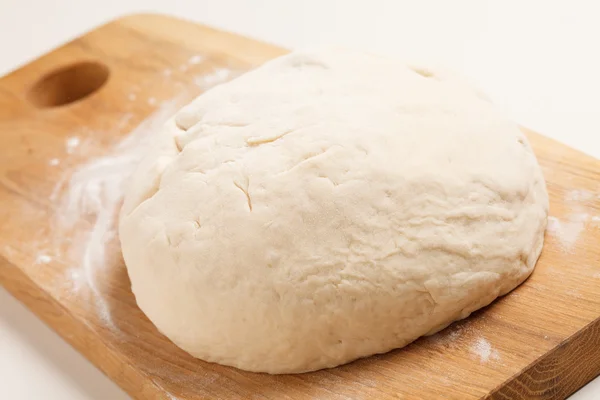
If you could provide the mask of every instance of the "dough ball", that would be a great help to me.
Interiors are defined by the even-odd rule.
[[[163,334],[194,357],[247,370],[274,373],[295,373],[336,366],[363,357],[399,348],[424,335],[432,334],[512,290],[529,276],[541,251],[548,210],[548,198],[541,170],[524,134],[476,91],[451,75],[365,54],[339,50],[291,53],[203,94],[175,115],[160,132],[132,179],[120,217],[121,246],[138,305]]]

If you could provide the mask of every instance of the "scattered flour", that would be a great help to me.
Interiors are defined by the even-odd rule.
[[[109,155],[92,160],[75,170],[68,181],[55,218],[56,224],[57,241],[61,242],[63,237],[71,236],[75,238],[66,255],[76,267],[67,273],[74,292],[80,292],[83,287],[87,287],[91,292],[99,316],[110,326],[114,327],[107,304],[102,294],[97,276],[107,265],[106,247],[116,236],[116,222],[126,182],[142,156],[152,132],[157,130],[181,105],[181,101],[172,101],[161,107],[159,111],[144,121],[111,151]]]
[[[588,214],[590,202],[595,200],[596,196],[600,197],[598,194],[584,189],[575,189],[566,192],[564,195],[564,200],[571,213],[564,217],[558,218],[553,216],[549,216],[547,229],[548,233],[554,236],[559,242],[559,244],[565,252],[572,252],[575,245],[586,225],[589,222],[593,223],[600,222],[600,216],[591,216]]]
[[[481,337],[476,340],[476,342],[469,348],[472,354],[479,358],[480,363],[485,363],[490,360],[497,360],[501,359],[498,353],[485,338]]]
[[[86,283],[85,281],[86,277],[85,276],[79,268],[73,268],[68,271],[68,276],[70,284],[71,283],[73,291],[78,293]]]
[[[36,264],[47,264],[52,261],[52,257],[46,254],[41,254],[37,256],[36,260]]]
[[[53,159],[49,160],[48,164],[51,166],[56,166],[60,164],[60,160],[57,158],[51,158]]]
[[[172,74],[172,70],[168,68],[164,70],[163,71],[163,75],[166,77],[170,77]]]
[[[78,146],[80,145],[81,141],[79,137],[75,136],[68,138],[65,143],[67,153],[70,154],[74,153]]]
[[[585,226],[586,221],[589,219],[589,215],[584,213],[569,214],[563,221],[553,216],[549,216],[547,229],[549,233],[556,237],[565,251],[569,252],[573,250],[573,248]]]
[[[594,194],[593,193],[586,190],[572,190],[568,192],[567,192],[565,196],[565,200],[568,202],[577,202],[588,201],[594,198]]]
[[[205,57],[201,55],[194,55],[188,60],[188,64],[192,65],[196,65],[202,63],[205,59]]]
[[[149,105],[153,106],[157,104],[157,99],[154,97],[149,97],[147,101]]]
[[[579,298],[577,299],[583,298],[583,297],[579,291],[575,289],[570,289],[572,290],[567,290],[565,293],[570,296],[572,297]]]
[[[555,233],[560,227],[560,221],[557,217],[551,216],[549,216],[548,219],[547,230],[553,233]]]
[[[135,101],[137,97],[138,96],[134,93],[130,93],[128,96],[128,100],[131,101]]]
[[[430,340],[436,345],[442,346],[446,348],[453,347],[459,339],[463,334],[465,330],[465,325],[461,324],[454,324],[441,331],[427,338]]]
[[[454,342],[460,337],[462,333],[462,329],[454,329],[447,334],[439,337],[438,342],[443,345],[448,345]]]
[[[97,315],[106,326],[118,332],[111,315],[110,308],[103,292],[103,286],[106,269],[114,264],[111,259],[115,256],[109,249],[118,248],[117,231],[118,214],[127,181],[152,139],[152,134],[183,105],[184,99],[191,96],[184,96],[161,103],[155,113],[145,120],[113,147],[106,156],[93,159],[81,165],[74,171],[69,171],[56,185],[50,198],[58,206],[54,217],[53,242],[37,258],[37,263],[44,264],[56,260],[72,266],[60,284],[64,286],[66,281],[70,295],[82,296],[89,300],[89,304],[94,305]],[[233,73],[226,69],[218,69],[212,74],[195,76],[194,84],[204,90],[231,77]],[[121,132],[134,115],[126,112],[115,124],[112,129]],[[66,140],[67,153],[73,153],[81,143],[79,136],[73,136]],[[154,97],[147,99],[150,104],[158,104]],[[90,137],[99,135],[101,132],[87,132]],[[132,93],[127,97],[134,100],[137,96]]]

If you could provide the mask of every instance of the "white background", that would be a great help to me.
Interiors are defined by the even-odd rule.
[[[600,7],[595,0],[542,1],[526,0],[485,1],[481,0],[428,1],[378,0],[192,0],[188,1],[168,0],[0,0],[0,75],[18,67],[59,45],[106,21],[123,14],[144,11],[162,12],[183,17],[292,48],[327,43],[357,47],[383,54],[444,64],[461,72],[482,88],[517,122],[600,158]],[[0,287],[0,377],[2,397],[13,400],[30,399],[126,399],[126,395]],[[576,394],[573,400],[600,399],[600,377]]]

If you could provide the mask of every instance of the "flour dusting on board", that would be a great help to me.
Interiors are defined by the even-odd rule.
[[[488,340],[480,336],[470,348],[471,353],[475,355],[479,359],[481,363],[485,363],[491,360],[496,360],[496,361],[500,359],[498,352],[492,347]]]
[[[97,275],[107,264],[106,246],[116,238],[116,232],[118,212],[122,199],[126,182],[141,158],[149,137],[179,108],[180,102],[172,101],[166,103],[154,114],[139,125],[106,156],[91,160],[74,171],[66,184],[56,217],[56,232],[60,241],[69,232],[77,232],[66,255],[76,266],[69,270],[68,277],[72,284],[72,289],[77,292],[86,286],[90,290],[99,316],[109,326],[114,327],[108,306],[97,283]]]
[[[565,196],[565,200],[568,202],[583,202],[591,200],[594,198],[594,194],[586,190],[570,190]]]
[[[201,55],[198,54],[193,56],[188,60],[188,64],[193,65],[199,64],[203,62],[205,59],[205,57]]]
[[[36,264],[47,264],[52,261],[52,257],[46,254],[40,254],[36,259]]]
[[[556,217],[550,216],[548,219],[548,227],[547,225],[548,232],[558,238],[560,244],[564,250],[570,252],[573,248],[585,226],[585,224],[589,217],[588,214],[583,213],[579,214],[571,214],[562,220]]]
[[[593,223],[597,220],[598,216],[590,216],[586,211],[586,205],[596,197],[596,193],[581,189],[577,189],[566,192],[564,196],[564,201],[568,208],[569,212],[566,216],[559,218],[555,216],[549,216],[547,228],[548,233],[558,239],[558,243],[566,253],[572,252],[581,234],[589,222]]]
[[[160,103],[153,97],[146,101],[157,105],[157,111],[139,125],[111,149],[107,155],[93,159],[81,165],[58,182],[50,198],[58,205],[54,220],[54,245],[52,250],[37,255],[36,263],[45,264],[56,258],[72,266],[65,275],[70,295],[84,296],[94,308],[98,316],[106,326],[118,332],[105,297],[101,277],[114,259],[108,259],[118,254],[117,225],[119,211],[127,182],[140,160],[153,135],[183,104],[183,97]],[[193,80],[195,84],[205,90],[230,78],[233,74],[228,69],[216,69],[211,73],[195,76]],[[81,146],[83,142],[80,136],[72,135],[65,142],[67,156],[89,149]],[[133,115],[126,112],[113,129],[117,131],[121,130]],[[192,64],[200,62],[204,59],[199,56],[188,61]],[[132,102],[136,97],[130,94],[126,97]],[[90,135],[97,135],[101,132],[91,132]]]
[[[71,137],[66,140],[66,149],[67,153],[72,154],[80,144],[80,138],[76,136],[72,137]]]
[[[428,337],[428,340],[432,341],[435,345],[439,345],[447,348],[455,346],[457,341],[463,334],[465,329],[465,325],[461,324],[454,324],[443,330],[433,335]]]

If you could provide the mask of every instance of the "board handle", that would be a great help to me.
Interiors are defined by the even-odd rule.
[[[82,100],[98,90],[107,82],[110,75],[110,70],[105,64],[95,61],[80,61],[60,67],[42,76],[29,90],[26,96],[29,102],[38,108],[49,108],[62,106]]]

